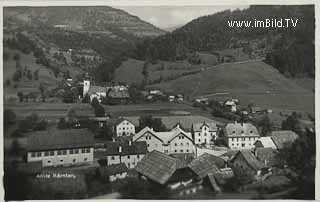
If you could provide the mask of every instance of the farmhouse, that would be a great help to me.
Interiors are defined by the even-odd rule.
[[[298,137],[298,136],[295,132],[287,130],[282,130],[284,131],[273,131],[271,134],[271,138],[273,141],[277,149],[280,150],[287,146],[291,145]]]
[[[198,123],[193,126],[194,138],[195,145],[196,144],[208,144],[216,140],[217,136],[217,127],[215,123],[208,123],[204,122],[202,123]]]
[[[131,136],[135,134],[135,125],[133,124],[129,121],[126,119],[121,118],[117,119],[112,119],[108,120],[107,124],[113,131],[116,135],[117,137],[126,136]]]
[[[225,107],[231,112],[236,112],[237,110],[237,106],[235,101],[233,100],[228,100],[224,103],[224,107]]]
[[[171,189],[176,189],[181,186],[185,186],[191,183],[195,177],[193,173],[184,163],[179,160],[158,151],[152,151],[145,156],[138,164],[135,169],[143,179],[147,179],[151,181],[168,187]]]
[[[124,163],[119,163],[121,164],[115,164],[108,166],[101,166],[99,169],[100,176],[104,178],[106,180],[110,182],[111,182],[115,181],[119,179],[123,179],[127,177],[127,175],[128,169]]]
[[[251,150],[240,150],[231,161],[231,164],[234,172],[236,176],[245,176],[249,178],[249,179],[253,179],[258,176],[261,176],[268,168],[268,166],[261,162],[257,160],[257,159],[254,155]]]
[[[117,164],[124,163],[129,169],[134,168],[141,159],[146,155],[147,151],[147,147],[146,142],[134,142],[130,141],[124,142],[120,142],[110,141],[112,142],[107,142],[103,151],[99,151],[101,158],[101,160],[105,161],[106,166]]]
[[[260,137],[254,144],[255,148],[269,148],[276,149],[276,146],[273,141],[271,137],[269,136],[265,137]]]
[[[163,153],[168,154],[179,154],[177,153],[184,154],[182,153],[189,154],[195,154],[195,146],[192,138],[191,133],[187,132],[180,128],[179,124],[177,124],[177,126],[170,131],[166,132],[157,132],[152,129],[153,128],[146,127],[144,128],[135,135],[133,137],[133,141],[137,142],[144,141],[147,143],[147,147],[149,152],[156,150]]]
[[[226,162],[223,159],[213,155],[206,153],[203,154],[195,159],[191,162],[188,165],[195,174],[201,179],[205,178],[209,173],[214,174],[214,173],[218,173],[220,169],[225,167],[226,166]]]
[[[257,159],[258,160],[263,163],[269,167],[275,166],[277,165],[276,158],[277,150],[276,150],[272,148],[255,148],[253,152],[254,154]]]
[[[41,161],[43,167],[64,165],[89,164],[93,162],[93,147],[94,143],[93,136],[88,130],[84,129],[70,129],[68,130],[56,130],[42,131],[34,132],[33,135],[29,136],[27,140],[28,145],[27,148],[27,162],[32,162]]]
[[[224,127],[223,131],[225,143],[232,149],[249,149],[254,148],[254,142],[260,138],[257,128],[250,123],[240,123],[234,122],[236,123],[229,123]]]

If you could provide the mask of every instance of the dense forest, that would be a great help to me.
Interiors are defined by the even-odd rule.
[[[314,73],[315,63],[314,58],[315,54],[314,49],[314,31],[315,27],[314,10],[314,6],[308,5],[303,6],[250,6],[249,9],[232,11],[228,10],[211,15],[198,18],[171,33],[166,34],[153,39],[147,39],[137,45],[136,53],[137,59],[147,59],[154,60],[158,59],[170,61],[187,59],[191,52],[204,51],[214,54],[218,51],[226,49],[235,49],[240,48],[253,59],[258,58],[265,58],[265,62],[272,65],[285,75],[289,77],[305,76],[314,77]],[[227,20],[253,20],[276,19],[284,18],[298,19],[298,23],[296,27],[280,28],[229,28]]]

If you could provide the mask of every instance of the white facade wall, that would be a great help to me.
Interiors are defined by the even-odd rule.
[[[229,148],[234,149],[251,149],[255,147],[254,145],[255,141],[259,139],[259,137],[257,136],[253,137],[226,137],[226,141]]]
[[[83,98],[89,91],[90,85],[90,81],[88,80],[84,80],[83,83]]]
[[[162,144],[163,144],[162,141],[161,141],[157,138],[152,135],[150,135],[152,134],[148,132],[145,134],[136,141],[146,141],[147,145],[147,148],[149,152],[154,151],[152,150],[156,150],[163,153],[164,153],[164,148]]]
[[[169,150],[169,154],[188,153],[195,153],[195,147],[192,141],[183,135],[179,135],[173,139],[170,143]]]
[[[135,167],[140,160],[144,157],[144,154],[136,154],[132,155],[117,155],[107,156],[107,164],[108,166],[111,165],[123,163],[130,169]]]
[[[53,150],[48,151],[30,152],[27,153],[27,162],[42,161],[42,163],[43,167],[69,165],[81,164],[86,163],[92,163],[94,159],[93,158],[94,149],[92,148],[85,148],[85,153],[81,148],[79,149],[68,149],[64,150],[66,152],[64,153],[63,154],[63,150]],[[74,151],[78,150],[78,154]]]
[[[134,125],[128,121],[126,120],[123,121],[117,125],[115,127],[115,133],[116,133],[118,137],[126,135],[124,136],[127,136],[134,135],[135,133],[135,125]]]
[[[119,173],[112,175],[109,176],[109,181],[112,182],[113,182],[119,179],[123,179],[126,178],[127,174],[127,172],[122,172],[124,173]]]
[[[201,129],[201,131],[195,131],[194,134],[195,144],[210,144],[212,140],[215,140],[217,135],[216,133],[218,132],[214,131],[209,131],[209,127],[205,126],[204,125]]]

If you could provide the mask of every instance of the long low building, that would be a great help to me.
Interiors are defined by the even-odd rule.
[[[167,154],[195,154],[196,150],[192,136],[190,132],[185,132],[182,128],[178,125],[170,131],[166,132],[157,132],[152,129],[153,128],[146,127],[144,128],[135,135],[133,137],[133,141],[138,142],[142,141],[147,143],[147,147],[149,152],[153,151],[154,150]]]
[[[92,133],[86,129],[70,129],[66,130],[56,130],[42,131],[34,132],[33,135],[29,136],[27,140],[27,149],[26,158],[27,162],[34,162],[41,161],[43,167],[54,166],[84,164],[93,163],[94,143],[94,139]]]

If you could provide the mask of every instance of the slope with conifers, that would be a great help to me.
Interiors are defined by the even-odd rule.
[[[223,62],[225,56],[231,57],[232,61],[238,61],[243,59],[236,57],[236,54],[221,54],[218,52],[227,49],[241,50],[248,55],[251,59],[260,58],[265,58],[265,62],[273,66],[288,77],[314,77],[314,71],[315,65],[314,58],[315,54],[314,49],[315,24],[314,13],[314,6],[310,5],[286,6],[272,6],[259,5],[255,6],[251,6],[247,9],[231,11],[229,10],[210,15],[197,18],[184,26],[172,32],[153,39],[146,40],[137,47],[137,58],[145,60],[167,60],[174,61],[188,58],[190,54],[199,51],[205,51],[220,56],[220,61]],[[228,24],[228,20],[249,20],[282,19],[298,19],[298,23],[296,27],[280,28],[230,28]]]

